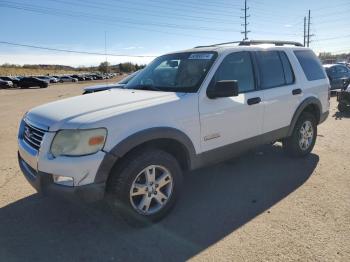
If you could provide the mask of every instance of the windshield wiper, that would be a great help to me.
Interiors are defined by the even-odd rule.
[[[157,88],[152,85],[146,84],[148,85],[144,84],[142,85],[138,85],[132,88],[133,89],[147,90],[154,91],[163,91]]]

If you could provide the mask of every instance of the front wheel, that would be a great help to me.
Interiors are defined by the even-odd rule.
[[[117,210],[123,217],[128,222],[133,225],[141,226],[158,221],[167,215],[172,209],[179,194],[182,182],[182,171],[176,159],[171,155],[164,151],[156,149],[146,149],[136,151],[128,156],[119,164],[113,170],[107,186],[107,200],[113,210]]]
[[[287,153],[291,156],[296,157],[303,157],[307,155],[312,151],[316,141],[317,135],[317,123],[315,117],[311,114],[305,111],[299,118],[294,128],[293,132],[291,136],[283,140],[283,147]]]

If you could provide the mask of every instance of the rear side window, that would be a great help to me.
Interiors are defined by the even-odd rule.
[[[310,50],[298,50],[294,52],[306,76],[309,81],[324,79],[326,78],[326,76],[318,59],[314,53]]]
[[[284,68],[278,51],[260,51],[256,53],[259,66],[261,81],[261,89],[267,89],[271,88],[285,85],[285,77]]]

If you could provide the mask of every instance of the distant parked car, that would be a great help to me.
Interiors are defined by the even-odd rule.
[[[58,78],[51,76],[49,76],[50,80],[50,83],[58,83]]]
[[[85,81],[91,81],[95,79],[93,77],[89,75],[85,75],[85,77],[84,75]]]
[[[344,62],[339,62],[335,64],[344,65],[346,66],[346,67],[350,69],[350,63]]]
[[[328,65],[324,65],[328,77],[330,81],[331,86],[331,90],[340,89],[344,89],[345,86],[349,84],[350,80],[350,69],[346,66],[342,64],[332,64]]]
[[[142,70],[139,70],[129,75],[120,81],[116,83],[113,84],[101,85],[92,86],[84,88],[84,90],[83,94],[88,94],[111,89],[116,88],[122,88],[139,73]]]
[[[13,87],[13,85],[12,81],[7,81],[0,79],[0,88],[9,88]]]
[[[72,78],[75,78],[79,80],[77,81],[85,81],[85,77],[81,75],[71,75]]]
[[[47,82],[48,83],[50,83],[50,77],[44,76],[38,76],[37,78]]]
[[[73,78],[70,76],[62,76],[64,77],[60,77],[59,81],[60,83],[67,82],[78,82],[78,79],[77,78]]]
[[[92,76],[94,80],[102,80],[105,78],[101,75],[97,74],[93,74],[90,76]]]
[[[25,77],[21,79],[18,84],[18,87],[25,89],[25,88],[34,87],[47,88],[49,84],[48,83],[47,81],[34,77]]]
[[[0,77],[0,79],[6,81],[10,81],[12,82],[14,87],[17,87],[18,85],[18,83],[20,79],[16,77],[11,77],[3,76],[5,77]]]

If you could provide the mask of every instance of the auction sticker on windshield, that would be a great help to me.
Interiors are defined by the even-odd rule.
[[[188,59],[199,60],[210,60],[213,56],[213,54],[211,53],[194,53],[196,54],[191,54]]]

